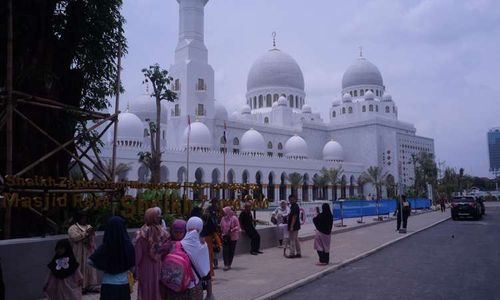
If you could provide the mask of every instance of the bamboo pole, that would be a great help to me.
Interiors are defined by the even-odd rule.
[[[120,85],[121,63],[121,56],[122,54],[121,49],[121,45],[119,45],[118,48],[118,52],[117,73],[116,86],[115,91],[116,95],[115,102],[115,114],[117,117],[114,121],[113,143],[112,144],[112,158],[111,175],[111,179],[114,183],[115,176],[116,160],[116,148],[118,124],[119,105],[120,91]]]

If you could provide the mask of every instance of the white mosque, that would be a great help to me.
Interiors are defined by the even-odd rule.
[[[162,104],[161,145],[163,151],[161,173],[162,181],[210,183],[261,183],[264,196],[273,201],[286,198],[292,191],[286,175],[297,172],[303,176],[303,183],[297,192],[299,200],[313,200],[323,197],[314,183],[322,168],[335,168],[342,167],[344,171],[339,186],[328,191],[328,199],[366,196],[374,191],[372,186],[358,184],[360,175],[370,166],[379,166],[397,183],[413,185],[412,155],[422,151],[434,153],[433,139],[416,135],[416,128],[411,124],[398,120],[398,107],[388,92],[379,69],[361,54],[343,74],[341,95],[331,105],[328,120],[323,120],[307,102],[304,79],[299,63],[283,50],[273,47],[256,59],[248,73],[246,97],[239,111],[230,113],[214,99],[214,71],[208,62],[208,51],[204,43],[204,8],[209,0],[176,0],[179,4],[179,32],[174,63],[168,71],[174,79],[173,88],[179,98],[175,102]],[[119,115],[117,149],[117,161],[132,168],[119,179],[147,181],[150,173],[138,160],[138,152],[149,150],[149,138],[146,134],[149,120],[156,120],[155,102],[146,94],[130,101],[128,108]],[[102,151],[103,157],[111,157],[112,132],[107,135]],[[191,120],[189,142],[189,167],[187,161],[188,115]],[[207,189],[204,193],[210,197],[219,195],[219,191]],[[223,144],[225,130],[227,143]],[[224,159],[225,146],[227,151]]]

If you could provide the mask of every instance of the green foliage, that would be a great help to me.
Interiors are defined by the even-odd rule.
[[[142,72],[145,78],[143,83],[148,83],[149,81],[152,85],[154,91],[149,95],[157,101],[165,100],[171,102],[176,101],[177,97],[176,93],[170,90],[170,84],[173,79],[172,77],[168,76],[168,71],[160,68],[159,64],[150,65],[149,68],[143,68]]]
[[[290,184],[295,188],[299,187],[303,182],[303,177],[300,173],[296,172],[295,172],[288,174],[287,179]]]
[[[415,196],[426,196],[427,184],[430,184],[435,187],[437,183],[437,179],[438,171],[437,166],[434,160],[434,155],[431,153],[421,152],[416,155],[413,155],[412,158],[414,166],[415,174],[415,181],[413,187],[415,191]]]
[[[336,185],[341,183],[340,180],[344,172],[343,167],[325,169],[327,168],[323,167],[320,171],[321,172],[321,176],[326,180],[327,184],[330,184],[336,186]]]
[[[381,199],[381,197],[382,187],[386,185],[386,179],[388,174],[387,172],[383,172],[382,168],[375,166],[370,166],[367,170],[363,172],[361,176],[361,180],[362,184],[369,183],[373,185],[376,189],[377,200]]]

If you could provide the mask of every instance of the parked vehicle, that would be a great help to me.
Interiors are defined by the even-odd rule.
[[[482,216],[483,209],[481,208],[481,204],[476,197],[470,196],[457,196],[452,199],[451,208],[451,215],[453,220],[456,220],[462,217],[471,217],[475,219],[480,219]]]

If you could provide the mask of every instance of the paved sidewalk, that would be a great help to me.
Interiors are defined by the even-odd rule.
[[[229,271],[216,270],[214,285],[214,295],[217,300],[234,299],[253,299],[266,296],[279,289],[286,289],[288,285],[292,284],[305,278],[339,265],[349,260],[357,257],[371,250],[398,239],[404,236],[395,231],[396,223],[393,218],[380,222],[374,221],[374,217],[364,217],[364,224],[358,224],[356,219],[344,219],[345,227],[333,227],[332,246],[329,266],[320,267],[315,265],[318,259],[316,253],[313,249],[313,243],[314,229],[312,225],[305,226],[300,235],[301,239],[302,259],[287,259],[283,257],[283,248],[272,248],[264,249],[265,253],[257,256],[246,254],[236,256],[233,263],[233,268]],[[449,211],[445,213],[437,212],[431,212],[413,215],[408,220],[408,233],[415,232],[435,223],[449,218]],[[83,299],[96,300],[100,297],[95,295],[85,295]],[[134,292],[132,299],[138,298]],[[334,224],[340,224],[337,220]],[[219,264],[222,265],[222,258]]]

